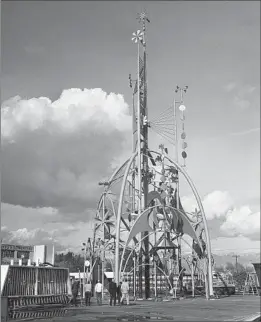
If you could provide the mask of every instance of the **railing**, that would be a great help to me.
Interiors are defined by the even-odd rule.
[[[68,294],[68,287],[69,273],[67,269],[61,268],[34,267],[22,266],[9,266],[9,267],[2,293],[2,296],[18,296],[49,295]]]
[[[63,316],[66,312],[66,308],[70,301],[69,293],[71,294],[69,275],[68,269],[51,267],[17,266],[10,265],[5,275],[5,281],[2,290],[1,296],[7,300],[6,304],[8,308],[6,308],[8,319],[17,319],[38,318],[59,316]]]

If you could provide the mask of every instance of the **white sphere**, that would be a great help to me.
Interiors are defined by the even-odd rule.
[[[180,105],[179,108],[180,111],[185,111],[186,108],[185,105]]]

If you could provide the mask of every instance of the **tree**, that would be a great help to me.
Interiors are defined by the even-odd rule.
[[[234,266],[231,262],[227,262],[225,267],[226,269],[227,270],[232,273],[235,271],[235,267]]]
[[[55,266],[68,268],[69,270],[69,272],[76,272],[80,269],[82,271],[83,271],[84,263],[84,259],[81,255],[77,255],[72,252],[69,252],[65,254],[61,253],[62,254],[55,254]]]
[[[237,273],[246,272],[246,268],[240,263],[237,263],[237,265],[236,269]]]
[[[244,270],[239,273],[235,272],[233,274],[233,278],[235,282],[236,285],[241,288],[245,283],[247,277],[247,273],[246,270]]]
[[[219,273],[223,273],[225,271],[223,266],[216,266],[215,269],[215,271]]]

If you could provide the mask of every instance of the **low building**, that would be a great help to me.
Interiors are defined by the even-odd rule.
[[[28,262],[29,259],[33,261],[34,247],[32,246],[15,245],[7,244],[2,244],[1,247],[1,264],[7,264],[7,265],[12,263],[14,264],[18,264],[19,262],[19,258],[23,262]]]
[[[34,246],[28,245],[21,245],[1,244],[1,264],[4,265],[11,265],[9,264],[18,265],[18,264],[27,265],[29,262],[38,264],[47,262],[54,265],[54,246],[38,245]]]

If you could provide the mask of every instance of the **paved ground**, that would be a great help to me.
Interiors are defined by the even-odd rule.
[[[101,306],[94,305],[90,307],[85,307],[69,308],[66,316],[47,320],[41,320],[41,322],[60,321],[64,322],[97,321],[149,321],[153,320],[168,321],[242,321],[248,318],[248,321],[260,321],[260,318],[256,319],[261,310],[260,307],[260,297],[252,296],[232,296],[230,297],[208,301],[202,298],[191,299],[187,299],[171,302],[138,301],[128,306],[122,306],[110,307],[106,302]]]

